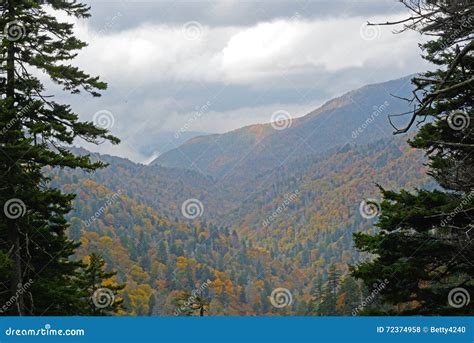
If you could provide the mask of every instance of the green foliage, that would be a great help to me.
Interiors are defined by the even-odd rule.
[[[358,307],[362,308],[363,300],[367,293],[364,289],[360,282],[359,283],[350,276],[341,276],[339,271],[332,264],[328,270],[327,280],[324,282],[320,279],[316,280],[312,292],[312,297],[309,303],[308,312],[304,314],[319,316],[338,315],[344,316],[359,315]],[[372,308],[374,304],[370,303],[364,308]]]
[[[218,189],[210,186],[202,175],[171,169],[142,166],[123,159],[106,156],[93,156],[108,163],[109,167],[91,174],[71,170],[51,170],[52,185],[77,194],[74,204],[75,211],[71,213],[69,234],[80,238],[82,244],[77,254],[81,258],[99,250],[109,266],[117,270],[121,281],[128,283],[123,296],[127,313],[133,315],[174,315],[176,308],[175,299],[185,291],[190,292],[209,278],[209,315],[268,315],[309,314],[312,310],[311,301],[314,284],[318,279],[325,291],[330,266],[334,265],[331,278],[335,279],[347,272],[346,264],[366,256],[353,250],[351,232],[368,229],[372,223],[359,215],[361,196],[353,187],[369,197],[377,192],[374,182],[386,182],[397,187],[424,184],[423,169],[414,166],[421,158],[397,141],[385,140],[366,146],[354,146],[339,152],[331,151],[321,156],[306,156],[290,167],[276,171],[274,183],[262,183],[252,179],[246,183],[229,182],[229,188],[209,196],[220,201],[204,200],[205,213],[218,213],[215,220],[186,222],[180,211],[182,201],[196,192],[202,193]],[[295,303],[282,309],[274,308],[269,299],[272,290],[282,286],[289,289]],[[351,315],[351,305],[337,305],[337,299],[352,297],[341,293],[336,295],[323,313]],[[277,209],[285,199],[285,194],[294,194],[296,189],[300,190],[284,211],[263,228],[262,222]],[[247,194],[240,189],[255,189],[255,193],[242,204],[236,199]],[[220,199],[230,193],[235,196],[235,203]],[[335,287],[342,290],[344,283],[342,279]],[[238,219],[234,213],[234,206],[239,208]],[[150,299],[155,299],[154,308],[150,308]]]
[[[77,286],[84,296],[84,305],[80,315],[95,316],[102,316],[116,314],[123,309],[123,299],[118,299],[118,292],[125,288],[125,284],[118,284],[114,279],[117,273],[116,271],[105,272],[105,260],[97,253],[93,253],[86,257],[87,263],[85,267],[81,269],[76,281]]]
[[[2,177],[2,186],[0,190],[0,205],[15,204],[18,215],[9,215],[3,210],[0,219],[0,236],[1,268],[11,265],[11,273],[0,273],[0,302],[4,303],[13,297],[16,303],[7,310],[10,315],[71,315],[79,313],[81,308],[79,293],[73,281],[80,263],[69,260],[78,245],[66,237],[67,221],[63,218],[71,209],[72,195],[63,193],[49,186],[49,180],[43,173],[45,167],[66,167],[93,170],[102,167],[104,163],[92,163],[87,156],[76,157],[61,145],[70,144],[77,138],[82,138],[90,142],[106,139],[116,143],[117,139],[90,122],[81,122],[69,106],[57,102],[45,93],[45,88],[37,76],[39,72],[70,93],[86,92],[96,97],[107,85],[68,63],[85,44],[73,36],[73,24],[59,22],[56,16],[48,14],[48,7],[77,18],[88,17],[88,7],[76,1],[51,1],[5,0],[0,3],[0,57],[0,126],[2,130],[0,134],[0,173]],[[26,292],[18,292],[28,282]]]
[[[205,297],[200,294],[193,294],[188,291],[181,292],[175,297],[174,302],[176,307],[175,314],[183,316],[191,316],[196,314],[200,316],[204,316],[209,310],[209,301]]]
[[[413,78],[413,83],[416,87],[415,108],[408,126],[397,133],[406,132],[417,119],[421,122],[427,121],[410,141],[412,147],[424,150],[428,158],[428,172],[440,186],[437,190],[418,189],[413,192],[406,191],[394,192],[383,189],[382,215],[377,225],[380,231],[373,235],[359,233],[355,235],[355,244],[360,250],[376,255],[375,259],[364,262],[353,268],[353,276],[363,279],[368,286],[379,279],[388,279],[388,285],[382,292],[382,300],[391,306],[391,313],[399,314],[452,315],[474,314],[474,305],[467,300],[466,294],[474,294],[473,238],[472,234],[474,209],[474,129],[473,95],[474,75],[474,43],[472,39],[474,5],[470,2],[419,2],[420,11],[409,2],[405,2],[413,12],[413,18],[406,21],[406,29],[413,29],[431,36],[431,40],[421,45],[424,58],[435,65],[435,69]],[[458,298],[460,289],[464,294],[464,299]]]

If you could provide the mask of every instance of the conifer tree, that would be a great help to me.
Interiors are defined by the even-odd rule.
[[[209,311],[210,301],[202,295],[195,292],[192,293],[188,291],[182,291],[178,296],[173,299],[176,309],[175,314],[183,316],[193,316],[195,313],[199,316],[203,316]]]
[[[331,265],[328,270],[327,280],[323,288],[322,300],[320,304],[320,315],[336,315],[337,311],[336,307],[337,299],[338,288],[340,283],[340,274],[334,265]]]
[[[77,283],[78,289],[82,292],[84,304],[82,314],[90,316],[102,316],[115,314],[123,308],[123,299],[118,297],[118,292],[124,289],[126,285],[117,283],[114,279],[117,273],[116,271],[105,272],[105,260],[97,253],[93,253],[87,257],[87,264],[81,271],[78,277]]]
[[[317,315],[315,316],[321,315],[321,305],[323,301],[324,294],[323,289],[323,284],[319,276],[317,276],[314,282],[314,284],[311,290],[312,298],[310,301],[310,315]]]
[[[81,305],[80,291],[75,288],[74,278],[81,264],[70,259],[78,244],[68,239],[65,232],[68,226],[64,216],[70,211],[73,195],[64,194],[48,185],[48,179],[44,174],[44,168],[65,167],[93,170],[105,166],[101,163],[92,163],[88,156],[76,157],[63,146],[73,143],[78,137],[94,144],[105,139],[118,144],[118,139],[108,134],[107,130],[96,126],[91,122],[82,122],[68,105],[59,103],[47,92],[38,76],[40,72],[65,91],[74,94],[85,92],[97,97],[107,86],[96,77],[91,76],[69,63],[86,44],[73,36],[73,24],[58,21],[51,11],[58,11],[79,19],[89,17],[89,7],[75,0],[67,1],[45,0],[1,0],[0,6],[0,171],[2,182],[0,189],[0,204],[3,210],[0,217],[0,270],[8,266],[9,273],[0,274],[0,283],[7,286],[0,291],[0,302],[10,299],[16,299],[9,310],[9,315],[73,315],[79,313]],[[24,290],[24,286],[28,280],[32,280],[31,286]]]
[[[411,17],[396,23],[387,23],[382,25],[403,25],[403,30],[416,30],[430,39],[422,44],[423,57],[434,65],[433,70],[415,76],[412,80],[415,87],[413,99],[408,99],[414,106],[414,111],[408,113],[407,125],[401,128],[395,126],[397,134],[404,133],[418,125],[418,132],[409,142],[412,147],[425,150],[427,156],[429,173],[439,184],[438,189],[395,192],[381,188],[384,197],[380,219],[377,225],[380,230],[378,234],[372,235],[359,233],[355,235],[356,246],[361,250],[374,254],[376,258],[353,268],[353,276],[363,279],[367,286],[387,279],[386,286],[381,292],[383,301],[392,306],[391,313],[398,314],[457,315],[474,314],[474,263],[473,239],[474,235],[474,139],[473,135],[474,115],[472,106],[474,99],[474,3],[470,1],[411,1],[402,1],[411,11]]]
[[[341,304],[339,314],[344,315],[353,315],[355,310],[361,301],[361,294],[359,286],[353,278],[348,276],[342,280],[340,288],[338,292],[338,302]]]

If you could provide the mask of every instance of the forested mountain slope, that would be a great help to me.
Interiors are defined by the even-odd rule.
[[[347,271],[347,264],[359,260],[362,256],[353,249],[352,232],[370,230],[375,219],[364,219],[359,212],[360,202],[366,198],[378,198],[376,183],[392,188],[403,187],[409,188],[428,183],[421,166],[422,156],[407,147],[403,140],[390,138],[363,145],[346,145],[318,154],[307,154],[297,158],[290,164],[239,182],[223,181],[208,177],[194,171],[139,165],[124,159],[108,156],[93,155],[109,163],[109,167],[91,174],[67,170],[56,170],[51,173],[53,184],[78,195],[71,218],[70,235],[83,243],[79,251],[80,256],[97,250],[105,256],[109,268],[118,269],[121,280],[127,283],[125,302],[129,314],[172,314],[176,307],[173,301],[181,290],[191,291],[210,279],[207,295],[211,301],[210,314],[303,314],[310,311],[315,285],[324,284],[330,267],[336,268],[341,275]],[[283,286],[292,292],[295,305],[283,310],[273,308],[268,298],[272,290]],[[197,198],[203,203],[203,215],[194,220],[187,219],[181,212],[181,204],[188,198]],[[349,309],[343,310],[330,307],[327,313],[348,314]]]
[[[209,313],[223,315],[280,314],[350,314],[354,307],[353,300],[359,299],[363,290],[351,279],[347,278],[347,265],[359,261],[363,256],[353,248],[353,232],[374,230],[379,192],[377,184],[392,189],[431,186],[423,166],[423,155],[407,146],[406,137],[392,137],[386,115],[406,110],[406,103],[389,94],[403,95],[410,90],[408,77],[382,84],[367,86],[331,101],[283,130],[276,129],[270,124],[251,126],[225,134],[193,138],[176,150],[170,151],[149,166],[134,163],[122,158],[93,154],[93,159],[107,162],[109,166],[92,174],[67,169],[50,171],[53,185],[77,194],[69,234],[83,243],[79,251],[79,257],[95,251],[104,255],[109,267],[117,269],[120,281],[127,283],[124,302],[128,313],[167,315],[176,310],[176,298],[183,292],[206,286],[206,296],[210,304]],[[280,309],[271,306],[269,299],[272,290],[281,287],[291,290],[293,306]],[[315,311],[315,293],[321,293],[324,288],[326,295],[319,312]],[[194,158],[194,165],[187,165],[180,157],[184,154]],[[364,204],[367,200],[376,204],[366,212]],[[194,205],[188,214],[185,204],[191,200]],[[84,149],[73,149],[76,154],[89,154]]]
[[[227,133],[196,137],[177,148],[167,152],[155,160],[152,164],[157,165],[190,169],[220,178],[246,177],[267,171],[301,156],[322,152],[349,143],[366,144],[377,139],[389,136],[393,130],[387,119],[387,113],[403,113],[410,109],[407,102],[394,96],[410,97],[412,88],[409,77],[366,86],[329,101],[321,107],[303,117],[278,124],[264,124],[248,126]],[[283,107],[282,114],[276,117],[291,118],[291,113],[285,114]]]

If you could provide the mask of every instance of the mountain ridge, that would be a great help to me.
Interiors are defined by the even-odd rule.
[[[379,121],[385,123],[387,130],[382,130],[377,121],[362,125],[370,114],[353,107],[351,98],[364,100],[363,107],[372,111],[372,104],[387,100],[387,92],[379,87],[370,87],[351,92],[350,96],[334,99],[323,110],[310,112],[316,117],[327,116],[315,125],[311,118],[301,118],[293,132],[289,129],[274,132],[270,125],[250,126],[245,130],[212,137],[196,137],[186,144],[191,146],[214,139],[227,140],[226,151],[218,149],[208,173],[197,168],[138,164],[124,158],[91,154],[92,158],[109,163],[109,167],[90,173],[65,168],[50,171],[52,186],[77,194],[70,217],[70,237],[83,242],[78,254],[82,257],[97,250],[102,253],[109,267],[118,269],[120,281],[127,283],[125,302],[131,314],[173,314],[174,300],[180,291],[189,291],[209,279],[210,314],[260,315],[277,314],[267,300],[273,288],[284,287],[292,291],[296,306],[288,310],[288,314],[302,315],[310,305],[315,289],[326,281],[331,266],[346,276],[347,265],[356,263],[367,256],[354,248],[352,233],[373,231],[376,217],[366,218],[359,208],[366,199],[381,199],[376,183],[391,189],[409,189],[430,185],[423,162],[423,154],[406,143],[407,135],[393,137],[383,111],[377,114]],[[339,138],[315,148],[301,141],[327,135],[324,128],[334,129],[331,123],[341,121],[348,126],[344,131],[349,140]],[[358,137],[352,138],[353,127],[363,127]],[[301,130],[299,125],[313,134],[304,137]],[[351,305],[346,308],[339,313],[350,315]],[[86,150],[76,149],[73,153],[88,154]],[[185,205],[191,202],[194,207],[190,213]],[[295,151],[285,156],[287,146]],[[394,81],[392,88],[397,88],[401,81]],[[232,139],[237,139],[241,146],[232,144]],[[345,103],[343,112],[337,106]],[[241,161],[231,160],[236,155]],[[391,106],[396,111],[402,107]]]
[[[386,112],[403,113],[409,108],[407,102],[390,94],[396,94],[401,97],[407,97],[411,93],[412,87],[409,81],[411,76],[398,79],[365,86],[349,92],[328,101],[318,108],[302,117],[291,120],[291,124],[288,128],[281,130],[273,128],[271,123],[259,124],[246,126],[226,133],[195,137],[187,141],[182,145],[159,156],[151,165],[157,165],[197,170],[204,174],[219,178],[224,177],[240,168],[253,170],[249,166],[253,165],[258,166],[253,171],[261,172],[277,166],[291,157],[293,151],[303,146],[303,152],[308,149],[318,152],[354,141],[353,133],[371,117],[377,119],[370,129],[366,129],[357,138],[358,143],[365,143],[391,135],[392,129],[387,120],[381,120],[377,117],[385,117]],[[275,156],[276,150],[279,156]]]

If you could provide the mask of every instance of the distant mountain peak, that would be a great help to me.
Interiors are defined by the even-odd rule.
[[[391,95],[395,94],[402,97],[408,97],[413,89],[410,82],[411,76],[385,82],[367,85],[330,100],[317,109],[300,118],[293,119],[288,128],[276,129],[271,123],[251,125],[225,133],[192,138],[182,145],[159,156],[152,164],[187,169],[195,169],[218,178],[244,170],[249,173],[260,173],[276,167],[285,161],[291,160],[293,155],[319,152],[349,143],[363,144],[382,138],[390,136],[392,131],[387,119],[387,114],[405,112],[408,108],[408,103]],[[354,131],[358,132],[355,138]]]

